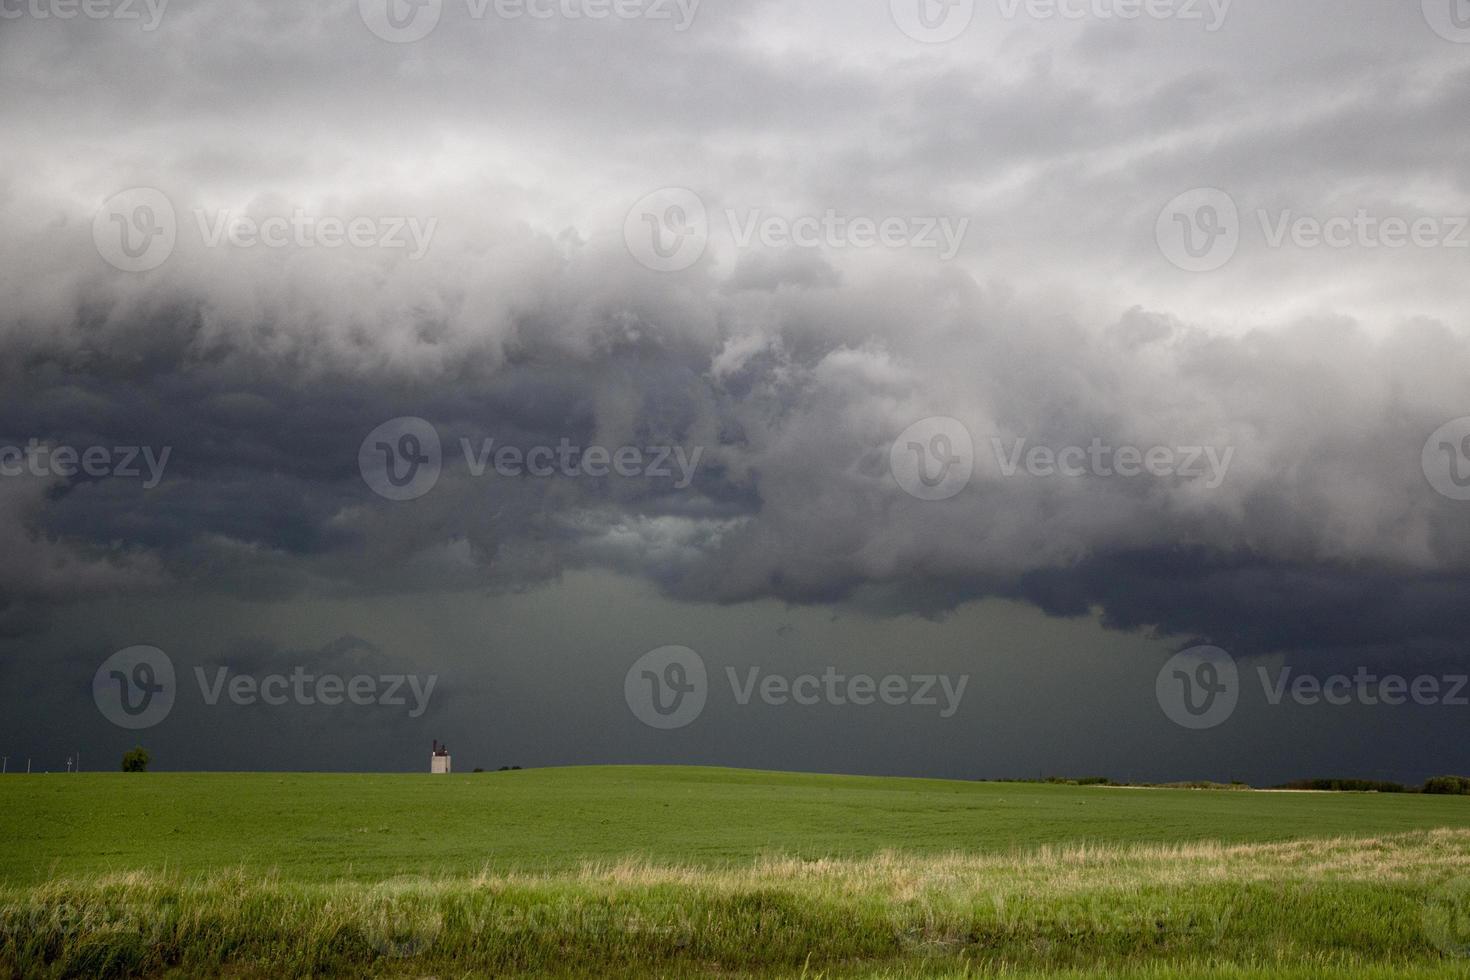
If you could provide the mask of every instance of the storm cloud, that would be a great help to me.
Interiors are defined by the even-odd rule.
[[[172,2],[152,30],[131,20],[21,16],[0,21],[3,145],[0,149],[0,447],[168,449],[160,481],[55,464],[0,477],[0,635],[11,659],[97,598],[206,604],[221,598],[273,604],[473,593],[516,596],[584,574],[630,579],[689,611],[764,604],[942,623],[979,600],[1001,600],[1119,631],[1218,644],[1241,656],[1384,664],[1462,661],[1470,570],[1470,505],[1436,488],[1425,451],[1434,433],[1470,413],[1466,241],[1470,47],[1441,36],[1417,4],[1235,2],[1216,31],[1189,20],[1013,17],[983,1],[967,31],[944,45],[907,37],[886,3],[699,3],[691,18],[504,17],[448,1],[433,32],[407,44],[375,36],[367,5]],[[385,422],[422,418],[439,438],[442,474],[414,500],[387,500],[360,471],[364,439]],[[1199,187],[1218,190],[1237,210],[1238,245],[1218,269],[1186,272],[1160,238],[1170,200]],[[945,500],[920,499],[895,472],[895,440],[926,419],[955,420],[969,438],[966,485]],[[478,473],[476,453],[506,448],[677,450],[698,465],[668,472]],[[110,250],[109,201],[132,188],[151,188],[170,206],[173,243],[157,267],[129,272]],[[667,272],[642,259],[644,200],[673,188],[704,211],[699,256]],[[1353,229],[1346,247],[1272,235],[1301,219]],[[1378,236],[1428,219],[1441,237],[1394,247],[1362,240],[1367,221]],[[921,244],[926,227],[966,227],[955,257]],[[781,241],[738,234],[769,218]],[[1174,469],[1142,464],[1150,450],[1170,451]],[[863,222],[893,239],[863,244]],[[341,635],[295,641],[322,650]]]

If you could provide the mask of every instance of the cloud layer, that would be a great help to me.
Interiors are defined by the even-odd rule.
[[[687,31],[650,19],[478,19],[451,3],[434,33],[410,45],[375,38],[354,4],[171,5],[153,32],[118,21],[11,19],[0,30],[6,148],[1,152],[0,445],[170,447],[164,482],[53,475],[0,480],[0,619],[13,633],[38,628],[61,603],[101,594],[284,596],[524,589],[576,569],[614,569],[689,602],[787,601],[939,616],[978,596],[1020,598],[1058,616],[1101,611],[1108,624],[1208,639],[1244,653],[1315,650],[1385,658],[1457,652],[1470,547],[1463,503],[1435,491],[1420,462],[1431,433],[1470,412],[1463,248],[1271,245],[1269,227],[1297,218],[1447,219],[1470,214],[1463,107],[1470,84],[1470,48],[1439,37],[1416,9],[1365,2],[1235,6],[1218,32],[1180,21],[1039,20],[983,5],[969,31],[949,45],[920,45],[897,29],[884,4],[701,4]],[[459,448],[469,445],[699,448],[702,462],[688,488],[662,477],[477,478]],[[785,225],[826,218],[969,222],[954,260],[923,248],[742,245],[731,229],[769,217]],[[396,504],[373,494],[357,468],[361,440],[382,422],[407,415],[431,421],[444,445],[444,476],[427,496]],[[1230,464],[1214,480],[1187,475],[1006,475],[1014,451],[1096,446],[1211,450]],[[1238,249],[1217,272],[1185,273],[1155,238],[1161,209],[1180,192],[1221,188],[1240,210]],[[93,231],[99,207],[128,187],[157,188],[175,212],[177,245],[156,270],[130,273],[109,265]],[[900,433],[928,417],[957,419],[972,439],[974,475],[959,495],[936,503],[904,492],[889,453]],[[634,204],[660,188],[689,188],[711,229],[699,260],[675,272],[649,270],[625,237]],[[212,235],[242,218],[432,227],[422,258],[407,248],[212,245]]]

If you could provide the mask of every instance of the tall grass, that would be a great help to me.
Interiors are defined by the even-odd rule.
[[[967,971],[1131,971],[1173,976],[1196,971],[1304,971],[1304,977],[1373,969],[1463,975],[1457,954],[1470,940],[1470,831],[1441,831],[1385,837],[1268,844],[1041,849],[1000,855],[920,857],[890,854],[859,860],[804,860],[771,856],[747,865],[708,870],[624,860],[548,875],[504,874],[311,884],[241,870],[200,875],[142,872],[51,880],[35,887],[0,889],[0,970],[19,977],[213,975],[239,976],[692,975],[963,975]]]

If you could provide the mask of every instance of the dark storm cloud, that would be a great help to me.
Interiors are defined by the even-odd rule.
[[[1423,439],[1454,412],[1470,346],[1448,329],[1421,324],[1375,340],[1350,322],[1308,323],[1228,340],[1135,309],[1103,331],[1027,310],[963,277],[789,291],[759,300],[709,281],[703,295],[624,285],[610,301],[578,311],[588,335],[573,344],[556,330],[523,329],[497,353],[451,359],[411,349],[410,361],[445,363],[433,372],[303,371],[295,360],[218,339],[206,363],[195,363],[198,337],[167,321],[114,324],[146,358],[119,358],[100,345],[64,368],[43,359],[10,379],[17,429],[53,443],[146,436],[175,454],[168,481],[151,491],[122,481],[61,481],[12,519],[13,532],[65,555],[43,597],[85,595],[121,569],[107,544],[120,541],[156,572],[133,586],[277,596],[323,588],[339,593],[476,587],[515,590],[575,567],[602,566],[647,576],[684,599],[732,602],[774,597],[798,603],[853,602],[879,611],[940,613],[981,595],[1019,596],[1057,615],[1078,616],[1100,606],[1109,625],[1210,638],[1244,652],[1379,645],[1394,638],[1435,651],[1463,636],[1466,536],[1457,505],[1434,494],[1418,468]],[[500,445],[677,445],[704,448],[706,464],[686,491],[657,480],[473,477],[459,453],[461,438],[476,446],[491,437]],[[1235,453],[1219,487],[1160,479],[1005,477],[993,455],[991,438],[1045,445],[1209,445]],[[888,445],[905,426],[932,413],[961,418],[977,439],[977,480],[959,499],[936,504],[906,497],[888,471]],[[402,414],[431,418],[445,442],[446,477],[428,496],[404,504],[376,499],[357,473],[358,443],[379,422]],[[622,256],[575,254],[560,275],[588,283],[616,275]],[[696,322],[733,325],[706,333],[687,329],[687,310],[700,309]]]
[[[95,595],[355,596],[465,589],[516,591],[586,567],[640,575],[686,601],[847,603],[880,613],[941,615],[978,596],[1020,597],[1051,613],[1226,642],[1245,652],[1403,648],[1426,655],[1454,648],[1470,546],[1462,505],[1435,494],[1420,472],[1419,451],[1441,423],[1470,413],[1461,252],[1305,256],[1250,248],[1214,277],[1184,279],[1158,254],[1152,224],[1167,199],[1195,185],[1228,188],[1241,205],[1343,213],[1370,206],[1411,215],[1463,211],[1465,51],[1436,37],[1418,16],[1367,3],[1240,7],[1217,36],[1166,25],[987,23],[950,48],[915,48],[876,6],[705,5],[688,33],[639,24],[461,22],[453,17],[420,45],[387,45],[366,31],[353,4],[179,5],[153,34],[102,23],[14,22],[0,34],[0,73],[13,97],[0,116],[12,138],[0,162],[6,233],[0,244],[1,442],[170,447],[162,484],[58,476],[0,481],[0,631],[30,632],[59,604]],[[961,258],[734,248],[715,239],[704,262],[674,275],[640,269],[621,242],[627,208],[655,187],[695,187],[718,224],[727,209],[973,218]],[[196,227],[226,209],[258,217],[299,209],[338,215],[417,215],[438,223],[422,261],[384,252],[205,248]],[[1218,487],[1195,480],[1004,476],[991,444],[1202,447],[1233,453]],[[496,445],[678,446],[704,453],[692,479],[474,477],[459,446]],[[107,268],[91,240],[93,212],[112,193],[132,185],[160,187],[180,212],[180,247],[161,270],[136,276]],[[936,504],[906,496],[889,473],[888,448],[908,426],[931,415],[958,418],[975,438],[977,474],[958,498]],[[381,422],[406,415],[430,419],[445,444],[445,475],[430,494],[406,504],[378,499],[357,473],[359,444]],[[1392,52],[1369,78],[1361,60],[1374,49]]]

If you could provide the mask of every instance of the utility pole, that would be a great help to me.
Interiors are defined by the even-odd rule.
[[[32,761],[31,758],[27,757],[27,775],[31,775],[32,765],[31,766]]]
[[[0,775],[3,775],[8,769],[8,755],[6,756],[0,757]]]

